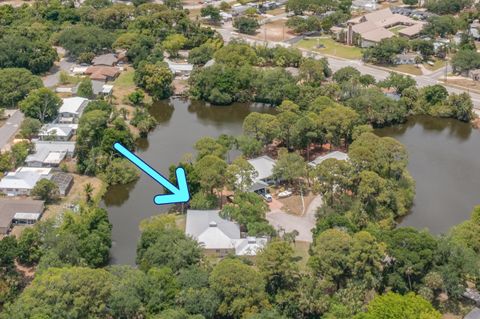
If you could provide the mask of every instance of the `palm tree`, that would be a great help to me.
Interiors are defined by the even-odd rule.
[[[91,203],[92,201],[92,196],[94,188],[93,187],[91,183],[87,183],[84,187],[84,192],[86,197],[86,201],[87,203]]]

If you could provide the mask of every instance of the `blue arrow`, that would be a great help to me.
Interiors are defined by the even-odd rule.
[[[120,143],[116,142],[114,145],[114,149],[116,150],[141,170],[151,177],[162,186],[173,194],[156,195],[154,198],[154,203],[158,205],[178,203],[181,203],[189,201],[190,197],[187,184],[185,170],[181,167],[176,168],[176,177],[178,184],[178,188],[169,181],[163,176],[134,154],[127,149]]]

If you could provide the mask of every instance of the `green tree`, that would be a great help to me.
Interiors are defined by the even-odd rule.
[[[154,64],[142,63],[135,71],[134,80],[136,84],[142,88],[151,95],[156,100],[164,99],[170,96],[172,92],[171,84],[173,80],[173,75],[166,65],[162,64]]]
[[[257,255],[257,265],[260,272],[267,282],[266,288],[268,293],[275,295],[282,290],[290,290],[296,287],[299,274],[298,264],[296,262],[295,254],[291,244],[285,241],[275,240],[268,244],[266,248]]]
[[[360,77],[361,73],[356,69],[353,67],[347,66],[349,67],[344,67],[338,70],[333,74],[333,78],[336,82],[341,83],[351,80],[351,79]]]
[[[70,268],[52,268],[36,275],[34,280],[13,304],[9,305],[5,311],[5,318],[50,318],[54,319],[67,318],[83,318],[87,317],[96,318],[104,317],[108,311],[107,302],[111,292],[112,286],[111,277],[107,271],[103,269],[94,269],[75,267]]]
[[[94,96],[93,88],[92,86],[92,82],[89,77],[87,77],[81,81],[79,86],[78,89],[77,95],[85,98],[92,99]]]
[[[23,138],[30,139],[38,134],[42,126],[42,123],[37,119],[28,117],[23,120],[23,121],[20,127],[20,134]]]
[[[59,197],[59,189],[57,185],[53,182],[47,179],[42,179],[37,182],[37,183],[31,192],[32,196],[38,197],[39,198],[49,203],[56,201]]]
[[[280,149],[279,152],[278,158],[273,168],[273,175],[276,179],[285,181],[291,183],[293,183],[306,175],[306,164],[303,158],[299,154],[294,152],[290,153],[285,149]]]
[[[440,319],[442,315],[436,310],[433,307],[430,303],[421,297],[412,293],[404,295],[397,294],[390,292],[377,297],[367,306],[367,311],[356,316],[355,319],[362,319],[393,318],[415,319],[419,318],[432,319]]]
[[[214,189],[221,190],[225,184],[226,181],[225,176],[227,165],[225,161],[216,156],[212,155],[206,155],[194,164],[195,170],[199,179],[200,184],[203,190],[212,193],[213,195]]]
[[[221,20],[220,9],[217,8],[212,5],[206,5],[208,6],[202,8],[200,13],[202,17],[208,17],[210,22],[214,24],[218,24]]]
[[[174,35],[169,35],[162,43],[162,47],[169,53],[171,57],[177,57],[178,55],[178,51],[184,47],[187,42],[187,38],[180,34],[172,34]]]
[[[96,54],[99,53],[106,48],[111,48],[115,38],[111,33],[96,26],[75,25],[65,29],[60,34],[58,38],[58,44],[66,49],[72,56],[77,57],[83,53],[88,53],[92,52]]]
[[[402,75],[395,72],[391,72],[387,78],[378,84],[380,87],[393,88],[395,89],[396,93],[401,94],[407,88],[416,86],[416,81],[410,76],[406,75]]]
[[[213,270],[209,279],[210,285],[220,298],[221,302],[217,313],[222,316],[227,316],[233,318],[240,318],[248,313],[255,313],[260,312],[263,308],[268,307],[268,301],[265,292],[265,283],[260,273],[238,260],[232,259],[225,259],[216,265]],[[241,281],[237,280],[242,277]]]
[[[242,17],[235,18],[233,22],[233,25],[240,33],[249,34],[251,35],[256,33],[257,30],[260,26],[256,18],[252,17],[244,16],[240,16]]]
[[[335,107],[328,107],[319,113],[319,124],[325,132],[326,139],[332,144],[337,147],[341,145],[341,140],[346,146],[352,139],[352,133],[353,129],[359,120],[359,116],[356,111],[348,107],[339,105]]]
[[[24,162],[27,156],[31,153],[33,146],[29,141],[23,141],[12,145],[11,150],[12,158],[15,167],[21,166]]]
[[[277,119],[274,115],[254,112],[252,112],[244,119],[243,126],[243,130],[245,135],[250,136],[260,141],[265,145],[271,142],[278,134],[279,123]]]
[[[4,69],[0,69],[0,107],[9,108],[13,108],[33,90],[41,88],[43,85],[41,79],[37,76],[33,75],[30,71],[22,68],[6,68]]]
[[[238,157],[228,166],[226,174],[227,174],[227,181],[229,188],[234,191],[243,192],[248,192],[250,188],[253,184],[255,180],[258,175],[258,173],[250,163],[242,157]]]
[[[227,151],[227,150],[223,145],[219,143],[214,139],[210,137],[204,137],[200,139],[194,144],[194,147],[197,151],[197,160],[199,160],[208,155],[211,155],[216,156],[220,158],[225,158]]]
[[[47,88],[42,88],[31,91],[30,93],[19,105],[21,110],[25,113],[25,115],[39,120],[43,123],[48,122],[54,119],[57,115],[59,109],[61,105],[61,100],[54,92]]]
[[[102,176],[105,181],[108,185],[127,184],[132,182],[138,179],[139,175],[138,171],[135,166],[125,159],[121,158],[115,158],[110,162]]]

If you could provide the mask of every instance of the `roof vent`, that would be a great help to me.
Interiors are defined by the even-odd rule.
[[[217,227],[217,223],[215,221],[211,221],[209,224],[209,227]]]

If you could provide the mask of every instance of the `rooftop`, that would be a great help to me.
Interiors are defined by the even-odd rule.
[[[12,199],[0,198],[0,228],[9,227],[12,221],[17,213],[24,213],[42,214],[44,207],[44,201],[25,199]]]
[[[274,168],[276,161],[271,158],[268,156],[264,155],[253,159],[248,160],[248,161],[254,168],[257,172],[258,174],[257,179],[260,180],[266,179],[272,176],[273,172],[273,166]]]
[[[30,171],[25,172],[10,172],[0,180],[0,189],[25,189],[29,190],[33,189],[36,184],[40,179],[45,178],[49,178],[49,176],[40,174],[36,172]]]
[[[480,319],[480,309],[476,307],[473,309],[463,318],[466,319]]]
[[[194,238],[207,249],[230,249],[235,248],[235,240],[240,238],[240,227],[234,222],[224,219],[219,216],[219,210],[187,210],[186,227],[186,234]]]
[[[93,59],[92,64],[96,66],[99,65],[111,66],[115,65],[118,61],[118,59],[116,55],[112,53],[107,53],[109,54],[105,54],[98,56],[97,56]]]
[[[44,141],[34,140],[35,149],[35,153],[27,156],[26,161],[27,163],[32,162],[45,162],[53,163],[52,161],[58,162],[64,159],[67,154],[73,154],[75,147],[75,142],[57,141]]]
[[[57,124],[51,123],[53,124],[47,124],[43,125],[39,133],[39,136],[51,136],[53,135],[61,137],[67,137],[74,133],[72,132],[78,128],[78,124]]]
[[[85,98],[79,97],[72,97],[68,98],[63,98],[63,103],[59,110],[59,113],[68,113],[77,114],[81,113],[82,108],[87,104],[89,100]]]

